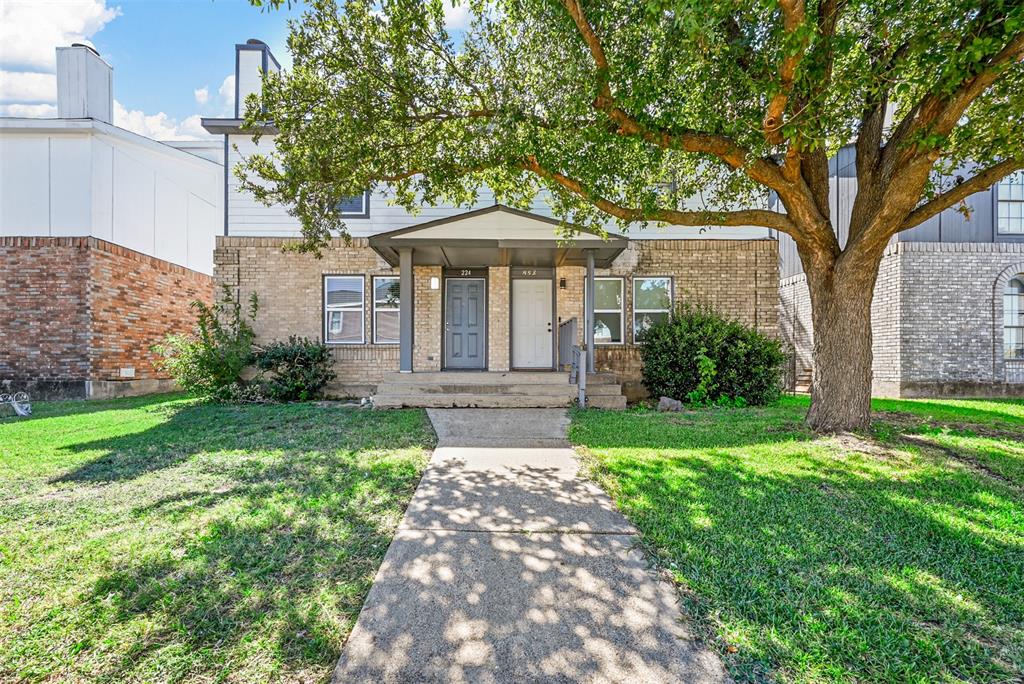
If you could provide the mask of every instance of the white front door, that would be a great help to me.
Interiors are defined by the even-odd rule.
[[[551,368],[553,364],[552,319],[552,281],[546,280],[512,279],[512,368]]]

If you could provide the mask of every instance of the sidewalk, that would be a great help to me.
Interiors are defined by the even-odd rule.
[[[641,553],[633,548],[635,531],[598,487],[578,475],[578,463],[566,440],[567,417],[561,409],[442,409],[428,411],[440,441],[384,560],[335,671],[334,682],[715,682],[728,680],[718,658],[692,639],[681,622],[673,588],[653,578]]]

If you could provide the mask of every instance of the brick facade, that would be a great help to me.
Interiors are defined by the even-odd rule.
[[[255,291],[261,303],[255,326],[258,341],[282,339],[291,334],[323,339],[323,276],[328,274],[363,275],[367,278],[365,302],[367,339],[363,344],[331,345],[338,380],[327,390],[334,396],[367,396],[386,373],[398,370],[398,346],[373,344],[370,334],[371,305],[369,276],[398,273],[370,248],[366,239],[334,240],[320,258],[282,249],[291,239],[279,238],[220,237],[215,252],[215,279],[244,299]],[[672,276],[675,303],[710,304],[727,315],[775,336],[778,331],[778,244],[772,240],[737,241],[715,240],[635,240],[609,269],[599,269],[598,275],[619,275],[625,277],[626,344],[598,347],[598,367],[616,372],[631,397],[640,394],[640,356],[631,338],[632,275]],[[433,266],[414,267],[414,371],[434,371],[442,368],[442,288],[431,289],[431,278],[442,279],[442,268]],[[510,268],[488,268],[488,370],[507,371],[510,364]],[[585,268],[560,266],[554,274],[558,323],[575,317],[582,323]]]
[[[897,397],[1014,395],[1024,397],[1024,369],[1016,363],[1003,361],[1002,290],[1009,278],[1024,271],[1024,243],[919,243],[897,242],[887,248],[881,264],[872,304],[873,362],[873,391],[876,395]],[[798,360],[809,363],[813,340],[806,280],[803,275],[784,280],[780,289],[783,317],[781,331],[784,342],[793,347]]]
[[[212,300],[212,277],[94,238],[0,237],[0,300],[5,304],[0,310],[0,382],[13,389],[26,389],[34,399],[110,397],[173,389],[173,382],[155,368],[151,346],[172,332],[189,332],[196,318],[189,304],[196,299]]]

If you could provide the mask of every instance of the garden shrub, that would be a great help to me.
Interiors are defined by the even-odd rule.
[[[776,401],[781,393],[781,372],[785,358],[779,342],[737,322],[726,319],[708,308],[681,307],[668,319],[653,325],[645,331],[641,348],[643,383],[653,397],[665,396],[686,401],[692,404],[763,405]]]
[[[260,349],[255,356],[255,365],[262,372],[258,381],[265,398],[277,401],[301,401],[318,397],[326,384],[335,377],[329,350],[325,344],[313,340],[292,336],[285,342],[274,342]]]
[[[159,356],[158,367],[170,374],[181,388],[200,396],[218,401],[229,401],[238,396],[243,385],[241,372],[253,362],[253,343],[255,335],[251,325],[258,311],[258,300],[254,292],[250,297],[248,310],[244,312],[240,301],[233,297],[230,288],[225,286],[222,298],[212,306],[197,300],[190,305],[198,312],[195,333],[188,335],[169,335],[162,344],[153,345],[153,351]]]

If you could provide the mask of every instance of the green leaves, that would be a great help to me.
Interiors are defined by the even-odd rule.
[[[594,48],[572,18],[573,0],[471,0],[469,27],[451,31],[445,26],[443,1],[312,0],[302,20],[293,24],[289,44],[295,68],[266,81],[260,104],[249,103],[247,122],[254,127],[269,117],[277,131],[274,151],[250,156],[239,172],[243,187],[264,202],[284,202],[301,221],[310,251],[346,228],[332,209],[340,198],[371,188],[412,211],[425,203],[472,204],[486,187],[498,201],[525,207],[539,190],[562,217],[599,230],[609,225],[609,215],[594,206],[597,198],[647,214],[659,209],[693,209],[685,203],[698,197],[701,210],[722,215],[740,206],[766,206],[770,187],[752,178],[747,166],[761,159],[775,166],[789,148],[829,155],[859,136],[865,111],[881,101],[894,105],[897,122],[932,96],[932,107],[946,106],[970,78],[983,71],[1024,27],[1020,2],[864,0],[809,2],[788,27],[778,0],[651,0],[641,3],[612,0],[581,3],[578,8],[607,59],[607,70],[595,63]],[[997,160],[1024,153],[1024,99],[1019,96],[1024,66],[1011,60],[995,85],[976,94],[952,134],[923,125],[912,141],[948,160]],[[691,132],[726,141],[744,151],[744,164],[727,163],[721,155],[668,142]],[[769,100],[787,94],[781,118],[781,143],[766,133],[764,122]],[[582,192],[525,169],[530,158],[548,171],[575,180]],[[780,75],[785,60],[798,58],[791,83]],[[596,106],[604,82],[611,91],[612,107]]]

